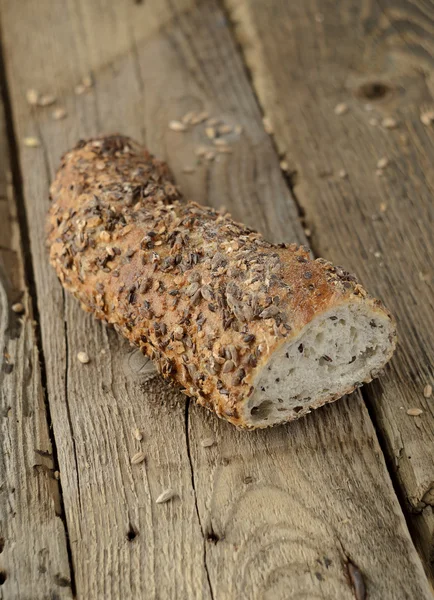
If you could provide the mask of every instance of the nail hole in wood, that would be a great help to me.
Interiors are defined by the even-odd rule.
[[[5,582],[7,578],[7,575],[5,571],[0,571],[0,585],[3,585]]]
[[[212,530],[207,534],[207,540],[215,544],[220,540],[219,536]]]
[[[130,523],[128,531],[126,535],[127,539],[131,542],[132,541],[137,537],[138,533],[137,529],[132,525]]]
[[[373,100],[379,100],[385,97],[391,90],[389,86],[381,82],[369,82],[360,86],[357,91],[357,95],[364,99]]]

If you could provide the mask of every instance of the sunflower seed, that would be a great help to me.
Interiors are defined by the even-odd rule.
[[[169,122],[169,129],[171,129],[173,131],[179,132],[183,132],[187,130],[187,126],[183,123],[180,121],[173,120]]]
[[[175,494],[173,490],[169,488],[164,491],[160,494],[156,500],[156,503],[159,504],[165,503],[174,498]]]
[[[55,109],[52,113],[52,116],[53,120],[59,120],[64,119],[67,115],[67,113],[65,109],[60,107],[60,108]]]
[[[50,106],[56,102],[56,98],[54,95],[46,94],[48,95],[43,95],[39,97],[38,101],[38,105],[42,107]]]
[[[201,446],[205,448],[210,447],[215,444],[215,442],[214,438],[210,437],[208,438],[206,438],[201,441]]]
[[[393,129],[397,127],[398,126],[398,122],[394,118],[390,117],[385,117],[381,122],[381,124],[384,128],[389,129]]]
[[[22,303],[16,303],[12,305],[12,311],[18,314],[23,313],[24,311],[24,307]]]
[[[201,289],[201,293],[203,298],[208,301],[212,301],[214,298],[214,294],[212,289],[210,285],[203,285]]]
[[[25,137],[23,141],[23,142],[26,147],[35,148],[40,146],[40,142],[38,138],[34,137]]]
[[[36,106],[38,103],[39,96],[38,92],[34,89],[28,89],[26,93],[26,99],[29,105],[34,106]]]
[[[420,416],[423,412],[424,411],[418,408],[411,408],[407,410],[407,415],[412,416]]]
[[[231,360],[227,360],[223,365],[221,373],[228,373],[234,370],[235,366],[234,362]]]
[[[348,105],[344,103],[340,103],[335,106],[334,111],[337,116],[340,116],[346,114],[348,111]]]
[[[279,313],[279,309],[276,306],[272,305],[262,311],[259,315],[260,318],[265,319],[271,318],[275,316]]]
[[[138,464],[142,463],[145,459],[145,455],[144,452],[141,451],[137,453],[131,458],[131,464],[135,465]]]

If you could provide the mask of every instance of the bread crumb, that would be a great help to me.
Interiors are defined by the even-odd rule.
[[[77,353],[77,358],[82,364],[86,364],[90,362],[90,359],[87,353],[83,351],[81,351]]]
[[[421,113],[420,118],[421,122],[426,126],[430,126],[433,121],[434,121],[434,110],[430,109],[425,111]]]
[[[387,157],[383,157],[379,159],[377,163],[377,168],[379,169],[383,169],[388,166],[389,162],[389,160]]]
[[[385,117],[381,122],[381,124],[384,128],[389,129],[393,129],[397,127],[399,125],[398,124],[397,120],[391,117]]]
[[[423,412],[424,411],[418,408],[411,408],[406,411],[408,416],[418,416],[422,414]]]
[[[59,120],[64,119],[67,115],[67,113],[65,109],[63,108],[57,108],[52,112],[52,116],[53,120]]]
[[[343,115],[347,113],[349,109],[347,104],[345,103],[340,103],[336,105],[334,109],[334,113],[338,116],[339,116]]]
[[[131,458],[131,464],[135,465],[138,464],[142,463],[145,459],[145,455],[144,452],[141,451],[137,453]]]
[[[174,498],[175,494],[173,490],[169,488],[164,491],[160,494],[156,500],[157,505],[158,504],[165,503]]]
[[[40,142],[38,138],[34,137],[25,137],[23,141],[24,145],[27,147],[31,148],[35,148],[40,146]]]
[[[22,303],[18,302],[19,303],[14,303],[11,308],[12,308],[12,311],[18,314],[20,314],[24,312],[24,307]]]
[[[173,120],[169,122],[169,129],[171,129],[173,131],[179,132],[183,132],[187,130],[187,126],[183,123],[181,121]]]
[[[138,428],[134,428],[132,434],[133,432],[133,437],[138,441],[142,441],[143,437],[143,435]]]
[[[428,384],[424,387],[423,393],[425,398],[429,399],[432,395],[432,386]]]
[[[215,444],[215,442],[214,438],[210,437],[204,439],[200,442],[201,444],[201,446],[205,448],[210,447]]]
[[[34,89],[28,89],[26,93],[26,99],[29,105],[34,106],[36,106],[38,103],[39,96],[38,92]]]

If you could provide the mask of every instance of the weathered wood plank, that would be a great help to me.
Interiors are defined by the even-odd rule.
[[[323,410],[293,427],[249,434],[239,432],[193,406],[187,411],[187,429],[183,403],[156,377],[142,384],[124,365],[138,360],[136,353],[128,360],[126,343],[84,315],[69,297],[63,302],[61,291],[49,269],[41,237],[46,207],[47,185],[61,153],[81,137],[98,132],[120,131],[141,138],[157,155],[168,158],[184,190],[195,200],[229,207],[235,217],[260,228],[272,238],[304,239],[272,145],[262,129],[260,115],[223,17],[213,1],[197,5],[187,0],[178,3],[109,1],[70,3],[63,14],[56,10],[54,0],[17,3],[3,0],[3,23],[16,126],[20,140],[31,133],[40,136],[42,148],[22,148],[21,160],[40,307],[50,403],[59,455],[78,597],[220,598],[246,596],[275,598],[302,597],[354,598],[346,564],[350,559],[361,571],[371,598],[430,598],[429,589],[390,483],[366,408],[357,396]],[[182,171],[195,163],[197,145],[212,146],[201,126],[180,134],[167,128],[169,120],[203,109],[245,129],[233,138],[232,153],[198,165],[192,175]],[[52,122],[49,109],[29,110],[23,97],[28,87],[55,92],[69,113],[63,122]],[[75,96],[74,87],[90,70],[96,85],[84,95]],[[154,505],[158,493],[170,485],[180,497],[165,505]],[[33,37],[32,60],[23,42],[27,30],[46,32],[50,34]],[[131,466],[128,459],[141,447],[148,458],[144,464]],[[85,367],[75,361],[76,352],[85,348],[93,360]],[[141,445],[129,433],[135,426],[145,432]],[[217,443],[208,449],[200,444],[212,431]]]
[[[0,598],[7,600],[19,599],[71,598],[71,576],[68,561],[65,527],[62,521],[59,485],[54,476],[54,464],[43,391],[29,295],[24,280],[24,268],[15,200],[13,192],[3,109],[0,104],[0,406]],[[19,303],[23,305],[23,313],[13,312],[12,307]]]
[[[434,135],[432,127],[423,124],[420,116],[433,108],[434,42],[434,3],[407,0],[326,2],[305,1],[285,2],[262,2],[226,0],[263,109],[273,125],[278,146],[295,177],[295,192],[305,213],[316,251],[333,261],[342,262],[359,274],[364,284],[383,299],[398,319],[399,347],[386,376],[367,388],[366,392],[404,497],[412,513],[411,520],[420,535],[425,557],[432,562],[434,546],[434,520],[432,510],[434,494],[434,400],[424,398],[423,387],[434,382],[434,255],[433,232]],[[384,156],[390,164],[376,174],[377,161]],[[345,103],[349,111],[339,116],[333,111],[339,103]],[[422,408],[423,414],[416,418],[407,415],[407,409]],[[391,117],[397,121],[397,128],[389,129],[394,124],[381,121]]]

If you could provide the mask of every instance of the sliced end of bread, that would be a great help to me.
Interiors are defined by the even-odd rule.
[[[316,317],[301,331],[300,335],[274,353],[258,374],[253,384],[254,392],[244,404],[244,418],[247,427],[257,428],[266,427],[295,419],[350,392],[363,383],[371,381],[390,358],[396,345],[395,324],[383,310],[377,310],[371,304],[363,302],[343,304]]]

